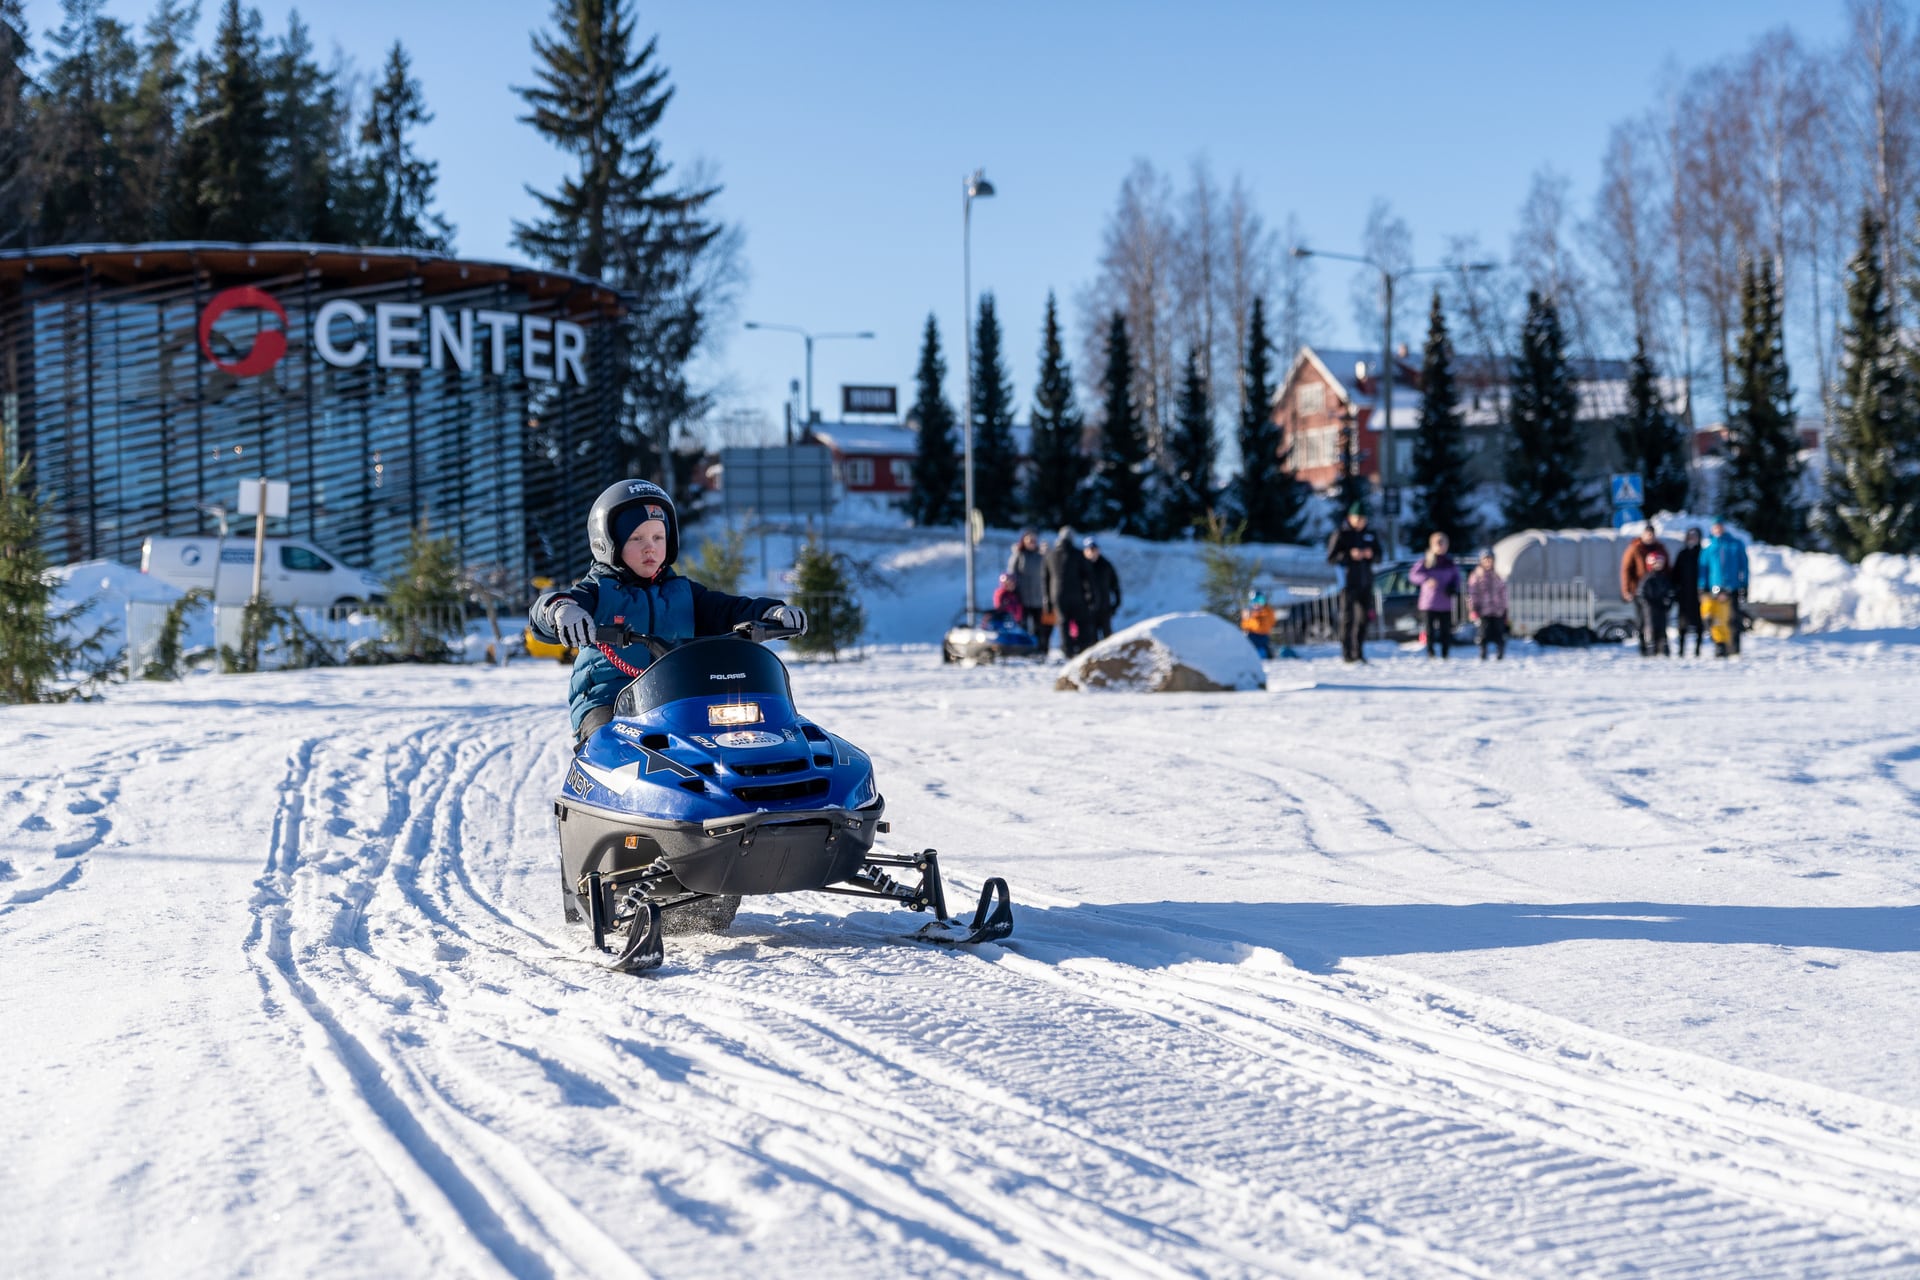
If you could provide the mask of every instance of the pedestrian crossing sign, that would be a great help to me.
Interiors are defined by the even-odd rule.
[[[1620,529],[1628,524],[1640,522],[1645,518],[1642,508],[1637,505],[1621,505],[1615,507],[1613,513],[1613,528]]]
[[[1611,504],[1616,507],[1639,506],[1644,502],[1642,475],[1635,473],[1624,473],[1611,475]]]

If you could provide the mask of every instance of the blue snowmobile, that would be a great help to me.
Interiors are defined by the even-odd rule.
[[[889,830],[871,762],[863,751],[796,713],[787,668],[763,643],[800,634],[791,628],[750,621],[723,635],[673,641],[620,629],[611,644],[645,644],[655,659],[618,695],[614,719],[581,742],[556,801],[566,919],[590,923],[595,948],[615,954],[610,969],[639,973],[664,963],[664,931],[718,931],[730,924],[742,896],[814,891],[878,899],[935,916],[916,936],[936,943],[973,944],[1007,937],[1014,926],[1009,891],[1003,878],[987,879],[970,924],[948,919],[937,855],[931,848],[911,855],[874,849],[875,837]]]

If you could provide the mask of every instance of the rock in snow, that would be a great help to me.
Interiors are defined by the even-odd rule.
[[[1210,613],[1189,612],[1164,615],[1138,623],[1106,639],[1070,662],[1055,685],[1060,690],[1112,689],[1162,692],[1255,690],[1267,687],[1262,663],[1246,638],[1231,624]]]

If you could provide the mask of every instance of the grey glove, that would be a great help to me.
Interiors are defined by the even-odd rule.
[[[549,609],[549,623],[552,630],[564,644],[577,649],[585,648],[594,644],[596,640],[596,628],[591,614],[576,602],[570,599],[563,598],[555,602]]]
[[[800,606],[783,604],[771,607],[763,613],[762,620],[778,626],[795,628],[801,635],[807,631],[807,614]]]

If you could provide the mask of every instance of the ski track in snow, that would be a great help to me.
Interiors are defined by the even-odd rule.
[[[892,1274],[1045,1276],[1920,1277],[1920,1114],[1907,1107],[1624,1038],[1367,958],[1295,968],[1287,940],[1182,922],[1145,902],[1098,905],[1024,883],[1019,867],[1062,845],[1163,862],[1176,896],[1216,851],[1284,851],[1325,877],[1422,902],[1456,876],[1526,895],[1566,891],[1537,857],[1600,847],[1697,857],[1701,826],[1724,805],[1692,774],[1650,795],[1660,726],[1613,703],[1511,701],[1404,741],[1354,734],[1329,761],[1203,730],[1252,706],[1273,715],[1283,698],[1192,700],[1143,717],[1121,700],[1062,696],[1040,724],[1020,720],[1044,672],[968,672],[951,694],[932,677],[875,666],[798,672],[804,709],[873,752],[901,837],[918,815],[941,829],[957,908],[987,873],[1013,876],[1018,926],[1006,944],[956,952],[901,940],[920,920],[814,894],[748,902],[727,935],[669,939],[667,967],[640,979],[602,971],[560,916],[549,798],[564,764],[550,685],[524,676],[472,712],[415,701],[379,717],[290,704],[277,719],[277,798],[253,882],[244,949],[263,1017],[294,1047],[331,1124],[363,1154],[433,1274],[547,1276]],[[72,888],[113,837],[119,746],[45,779],[8,770],[0,826],[34,838],[5,845],[0,924]],[[1844,809],[1920,808],[1920,744],[1869,737],[1788,745],[1766,757]],[[1081,770],[985,769],[980,751],[1003,718],[1019,723],[1021,761],[1090,760]],[[1778,858],[1818,858],[1809,824],[1779,824]],[[1183,838],[1163,829],[1169,795],[1202,795]],[[1663,713],[1712,715],[1724,688],[1705,687]],[[1762,856],[1751,823],[1717,848]],[[966,732],[918,736],[907,727],[959,721]],[[1324,707],[1337,688],[1285,694]],[[1863,816],[1863,843],[1886,835]]]

